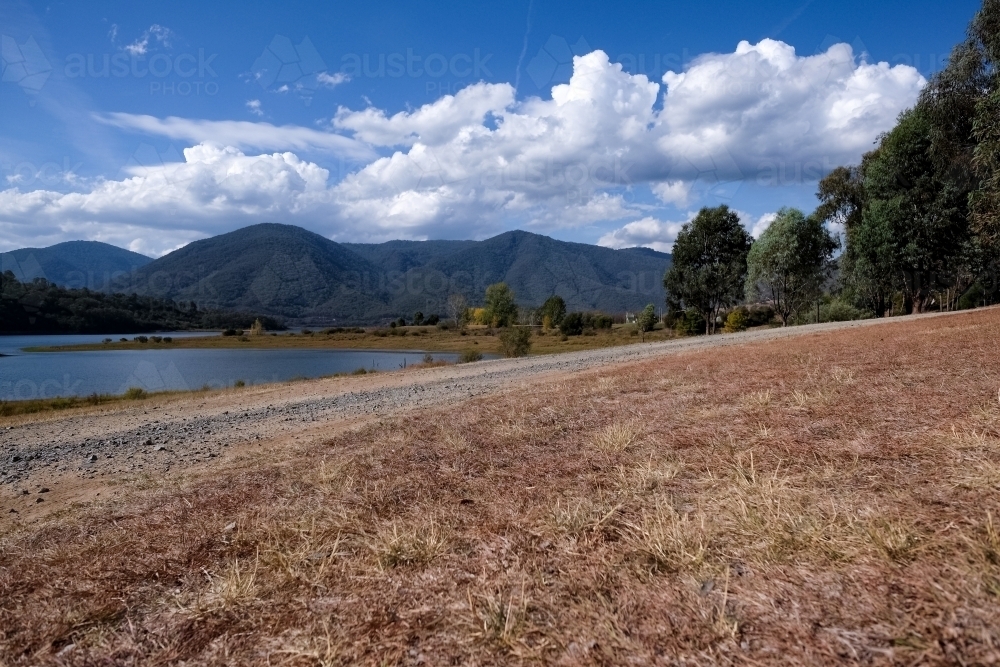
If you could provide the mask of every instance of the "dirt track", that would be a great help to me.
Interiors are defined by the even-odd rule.
[[[239,450],[266,456],[269,449],[328,435],[333,427],[417,408],[454,402],[562,375],[693,350],[815,334],[845,328],[890,325],[904,321],[897,318],[765,330],[707,338],[699,337],[578,352],[424,369],[367,376],[295,382],[211,393],[155,398],[141,402],[0,420],[0,521],[9,517],[26,519],[49,512],[69,502],[86,499],[125,480],[206,471]],[[936,313],[920,317],[948,316]]]

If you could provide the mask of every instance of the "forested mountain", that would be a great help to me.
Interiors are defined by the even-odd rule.
[[[661,304],[664,299],[662,277],[670,262],[670,256],[650,250],[616,250],[584,244],[558,241],[545,236],[519,231],[512,231],[467,246],[451,254],[434,258],[425,265],[410,269],[405,278],[406,285],[435,286],[446,283],[476,304],[481,298],[486,286],[496,282],[505,282],[515,291],[519,305],[537,307],[554,294],[562,296],[570,310],[599,310],[611,312],[640,309],[648,303]],[[426,312],[443,308],[437,303],[433,309],[419,300],[424,294],[407,289],[404,300],[396,297],[397,308],[404,312],[420,308]]]
[[[190,244],[137,270],[132,285],[122,290],[198,304],[202,307],[245,310],[269,314],[302,324],[375,324],[419,311],[444,314],[446,299],[453,293],[462,293],[472,305],[480,302],[487,285],[505,280],[515,291],[519,305],[535,308],[555,293],[563,297],[570,309],[620,312],[663,301],[662,277],[671,256],[646,249],[615,250],[582,244],[564,242],[525,232],[509,232],[484,241],[392,241],[380,244],[340,244],[291,225],[261,224]]]
[[[136,272],[136,281],[129,289],[138,293],[184,301],[193,301],[203,308],[251,310],[300,321],[333,322],[361,321],[368,313],[386,310],[387,298],[376,282],[379,271],[375,265],[343,246],[299,227],[275,224],[259,224],[191,243],[150,263]]]
[[[72,257],[71,249],[89,250],[89,257],[118,258],[118,268],[128,259],[134,263],[109,283],[98,283],[95,289],[196,304],[201,309],[257,312],[301,324],[378,324],[401,316],[410,318],[415,311],[445,314],[447,297],[460,292],[473,305],[480,303],[488,284],[504,281],[511,286],[521,307],[538,307],[554,293],[564,298],[570,310],[620,312],[663,302],[662,276],[670,263],[670,255],[643,248],[619,250],[562,241],[522,231],[508,232],[484,241],[394,241],[378,244],[340,244],[296,226],[266,223],[195,242],[154,261],[104,244],[68,243],[48,249],[15,251],[10,258],[45,257],[49,267],[63,266],[51,257]],[[55,271],[31,275],[14,275],[23,280],[51,276]],[[112,266],[91,261],[90,267]],[[69,269],[59,269],[59,275],[69,275]]]
[[[149,257],[108,244],[94,241],[70,241],[43,248],[25,248],[0,254],[0,273],[10,271],[20,281],[29,282],[40,277],[57,285],[74,288],[88,288],[94,290],[106,290],[116,283],[127,284],[129,273],[153,260]]]

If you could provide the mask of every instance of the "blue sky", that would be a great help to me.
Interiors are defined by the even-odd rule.
[[[0,0],[3,77],[0,86],[0,250],[80,238],[102,240],[155,256],[204,237],[265,220],[298,224],[337,240],[378,241],[393,238],[483,238],[513,227],[611,247],[646,245],[667,251],[680,225],[701,206],[728,203],[757,233],[784,204],[812,209],[816,179],[839,163],[856,161],[943,62],[979,5],[975,2],[692,2],[326,3],[30,3]]]

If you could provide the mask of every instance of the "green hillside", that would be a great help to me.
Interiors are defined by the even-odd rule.
[[[140,268],[130,289],[138,293],[185,302],[193,301],[203,308],[223,308],[266,313],[298,324],[379,324],[401,316],[409,318],[415,311],[444,314],[448,296],[461,292],[472,305],[480,302],[487,284],[504,281],[514,289],[520,306],[536,307],[554,293],[563,297],[571,310],[601,310],[612,312],[641,309],[647,303],[663,303],[662,277],[671,260],[669,255],[646,249],[614,250],[590,245],[565,242],[521,231],[509,232],[484,241],[392,241],[380,244],[340,244],[298,227],[276,224],[260,224],[190,244]]]
[[[380,272],[375,266],[350,250],[317,234],[295,226],[266,223],[243,228],[229,233],[195,242],[152,262],[138,271],[134,288],[138,293],[184,301],[193,301],[203,308],[250,310],[302,321],[358,321],[373,312],[384,311],[385,299],[378,289],[377,277]]]
[[[40,277],[50,283],[64,287],[103,290],[111,289],[114,284],[124,285],[133,271],[153,261],[149,257],[105,243],[93,241],[70,241],[43,248],[25,248],[0,254],[0,274],[8,270],[20,281],[29,282]]]

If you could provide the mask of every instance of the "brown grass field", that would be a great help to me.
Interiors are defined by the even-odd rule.
[[[168,481],[10,530],[0,537],[0,665],[102,665],[593,664],[987,664],[1000,657],[1000,311],[993,309],[688,353],[554,378],[443,408],[335,430],[323,442],[284,447],[220,467],[209,476]]]

